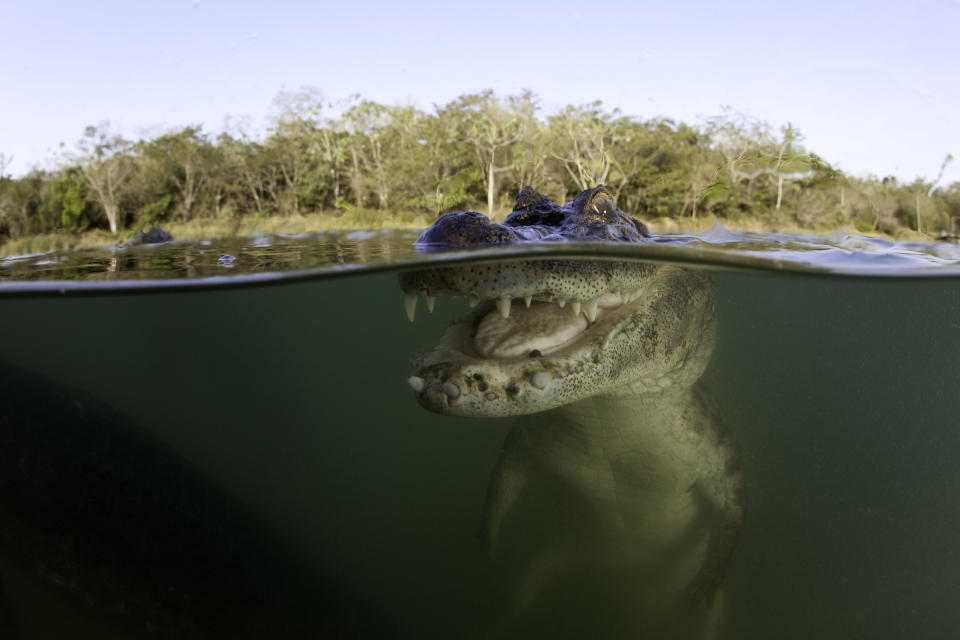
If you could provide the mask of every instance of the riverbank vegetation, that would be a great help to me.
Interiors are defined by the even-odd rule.
[[[239,130],[212,135],[193,125],[134,142],[114,133],[106,122],[86,129],[76,151],[60,157],[53,169],[35,170],[18,178],[3,177],[4,156],[0,155],[0,240],[4,254],[122,239],[154,224],[170,229],[176,237],[303,231],[332,228],[414,227],[427,225],[439,212],[470,208],[502,220],[520,187],[529,184],[561,203],[588,186],[607,184],[620,207],[662,230],[697,230],[720,219],[729,228],[825,232],[844,227],[861,232],[927,237],[956,231],[960,215],[960,183],[940,185],[940,176],[903,183],[892,177],[852,178],[801,144],[804,136],[791,124],[775,130],[765,123],[730,111],[692,125],[665,118],[643,119],[607,109],[599,101],[543,115],[532,92],[500,98],[490,91],[465,95],[430,111],[354,98],[336,106],[326,102],[313,90],[279,95],[277,112],[266,134],[257,137]]]

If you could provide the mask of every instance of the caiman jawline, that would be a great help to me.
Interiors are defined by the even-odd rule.
[[[534,302],[529,308],[518,304],[507,317],[503,317],[493,300],[488,300],[478,309],[450,325],[436,346],[419,358],[415,365],[415,373],[407,380],[423,406],[434,411],[464,415],[511,415],[540,411],[551,396],[561,393],[567,377],[580,375],[584,369],[597,366],[599,354],[615,326],[631,315],[643,292],[639,289],[631,292],[609,292],[597,298],[589,320],[584,309],[573,315],[568,304],[563,308],[556,303]],[[500,410],[492,408],[509,398],[510,402]]]
[[[588,300],[569,299],[552,295],[548,292],[527,295],[517,299],[518,306],[521,300],[525,308],[530,308],[534,302],[555,304],[561,309],[567,308],[574,317],[583,312],[588,321],[595,322],[598,309],[617,306],[631,302],[640,296],[641,289],[623,289],[615,291],[609,291]],[[419,295],[407,292],[403,297],[404,310],[410,322],[414,322],[419,298],[424,297],[428,313],[432,313],[435,307],[437,296],[424,292]],[[512,296],[507,295],[491,299],[496,305],[496,309],[503,318],[508,318],[514,308]],[[470,307],[474,309],[481,301],[478,297],[462,296],[467,298]],[[457,296],[442,296],[452,298]]]

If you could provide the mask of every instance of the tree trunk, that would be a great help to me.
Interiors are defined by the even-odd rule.
[[[488,200],[488,216],[491,220],[493,219],[494,189],[494,179],[495,171],[493,159],[491,158],[489,165],[488,190],[487,198]]]
[[[379,140],[374,140],[371,144],[371,149],[377,181],[377,192],[380,211],[388,209],[389,193],[389,188],[382,160],[382,148]]]
[[[778,186],[777,197],[776,210],[780,210],[781,206],[782,199],[783,181],[784,180],[781,174],[778,178]]]
[[[107,217],[111,233],[116,235],[118,228],[118,208],[116,204],[111,202],[111,203],[104,202],[103,205],[105,213]]]
[[[354,201],[357,208],[363,207],[363,189],[361,179],[361,171],[359,165],[359,161],[355,145],[351,145],[350,149],[351,153],[352,167],[352,171],[350,179],[350,186],[354,193]]]
[[[922,232],[921,220],[920,215],[920,195],[918,191],[916,194],[916,207],[917,229],[918,233]]]

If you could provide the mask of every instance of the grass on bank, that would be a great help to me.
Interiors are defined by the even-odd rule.
[[[254,215],[231,218],[198,218],[184,222],[172,222],[159,225],[176,239],[212,239],[227,237],[278,234],[291,234],[335,230],[422,229],[430,223],[431,218],[425,214],[399,213],[391,216],[375,210],[352,210],[341,215],[315,213],[283,216],[262,216]],[[135,233],[148,228],[134,227],[122,230],[116,235],[102,229],[94,229],[78,233],[55,233],[32,235],[8,240],[0,246],[0,257],[31,254],[66,249],[92,248],[116,245],[130,241]]]
[[[161,226],[176,239],[207,239],[264,234],[289,234],[336,230],[423,229],[432,222],[433,217],[423,213],[403,212],[387,215],[377,210],[353,209],[341,214],[319,213],[282,216],[263,216],[255,215],[232,218],[199,218],[184,222],[172,222]],[[129,228],[114,235],[103,229],[94,229],[79,233],[55,233],[32,235],[8,240],[0,246],[0,257],[31,254],[66,249],[103,247],[129,242],[136,232],[147,229]],[[770,218],[750,217],[721,221],[711,215],[694,219],[656,218],[645,222],[653,234],[700,233],[705,232],[720,222],[728,229],[738,231],[828,235],[837,230],[830,228],[802,228],[797,225],[776,224]],[[893,235],[867,232],[863,235],[901,240],[932,241],[932,236],[901,227]]]

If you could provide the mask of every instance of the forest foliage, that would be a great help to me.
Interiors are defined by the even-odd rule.
[[[55,169],[35,170],[19,178],[3,177],[5,158],[0,154],[0,240],[51,232],[75,233],[98,227],[113,232],[202,218],[233,219],[248,216],[284,216],[313,213],[334,217],[365,210],[385,217],[404,212],[431,216],[454,209],[474,209],[502,219],[522,185],[531,185],[561,203],[582,189],[605,183],[623,209],[642,219],[716,217],[733,226],[743,219],[763,219],[767,228],[849,228],[893,234],[904,227],[929,233],[952,231],[960,217],[960,183],[939,185],[939,177],[904,183],[892,177],[858,178],[846,175],[802,145],[803,134],[791,124],[777,130],[762,121],[729,111],[693,125],[664,118],[643,119],[605,108],[600,101],[543,114],[532,91],[501,98],[490,91],[463,95],[428,112],[411,106],[381,104],[356,97],[337,105],[326,102],[314,89],[278,95],[276,112],[267,131],[258,137],[239,130],[214,136],[193,125],[133,142],[113,132],[107,122],[87,128],[74,151],[59,158]]]

